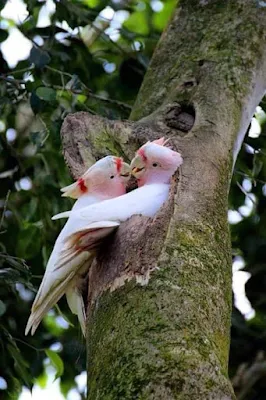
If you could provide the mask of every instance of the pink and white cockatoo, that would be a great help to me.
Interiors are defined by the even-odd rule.
[[[81,279],[88,270],[95,254],[94,250],[96,246],[91,246],[88,250],[74,241],[70,242],[66,240],[70,235],[77,231],[83,230],[87,225],[86,220],[75,218],[75,213],[86,206],[122,195],[126,192],[126,185],[130,176],[130,166],[124,162],[120,157],[108,156],[97,162],[85,172],[81,178],[76,182],[62,189],[63,195],[77,199],[72,209],[70,217],[58,237],[55,244],[47,265],[43,279],[33,304],[30,316],[26,327],[25,334],[27,335],[29,331],[33,334],[44,316],[59,300],[65,293],[66,295],[68,304],[72,312],[78,316],[82,331],[85,337],[85,323],[86,317],[83,299],[79,286]],[[110,231],[107,225],[103,229],[96,231],[90,233],[89,242],[93,236],[94,242]],[[86,240],[86,233],[79,240]]]
[[[119,226],[121,222],[125,221],[134,215],[143,215],[149,217],[153,217],[168,197],[170,186],[171,177],[182,163],[183,159],[179,153],[164,146],[165,143],[163,137],[153,142],[149,142],[142,146],[137,152],[131,163],[131,170],[133,175],[137,178],[139,186],[138,188],[124,195],[95,204],[89,206],[75,211],[61,213],[53,217],[53,219],[64,218],[68,217],[73,218],[77,221],[83,221],[83,226],[74,231],[65,239],[70,248],[75,243],[79,248],[83,248],[89,250],[95,248],[104,237]],[[95,236],[95,232],[102,231],[102,234]]]

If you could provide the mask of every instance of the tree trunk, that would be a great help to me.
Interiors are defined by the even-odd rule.
[[[147,140],[163,136],[171,138],[170,144],[184,155],[184,163],[179,174],[173,180],[171,195],[167,203],[153,220],[137,216],[123,224],[112,238],[104,244],[101,254],[92,266],[89,279],[88,334],[88,400],[167,399],[219,400],[235,399],[228,375],[228,357],[230,338],[231,297],[231,248],[227,217],[227,200],[232,167],[255,108],[266,91],[266,10],[262,2],[251,0],[180,0],[176,12],[158,44],[131,115],[131,122],[110,121],[84,113],[67,116],[62,129],[62,135],[66,159],[75,177],[84,169],[84,162],[111,152],[130,159],[136,149]]]

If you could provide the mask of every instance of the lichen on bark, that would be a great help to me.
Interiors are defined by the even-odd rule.
[[[231,299],[231,259],[230,238],[227,220],[227,199],[233,163],[255,108],[266,90],[266,11],[254,0],[180,0],[178,8],[158,44],[131,115],[131,121],[109,121],[83,112],[67,117],[62,130],[65,157],[75,177],[83,167],[87,158],[91,161],[113,151],[130,159],[140,144],[164,135],[171,138],[170,144],[182,153],[184,160],[180,174],[173,185],[172,196],[154,221],[137,217],[122,225],[91,268],[89,282],[88,333],[88,400],[141,399],[211,399],[216,400],[235,399],[227,374],[230,331]],[[151,270],[149,284],[142,286],[135,282],[135,275]],[[123,280],[124,285],[111,292],[112,282],[121,277],[129,277]]]
[[[214,239],[214,228],[194,225],[175,229],[176,243],[174,247],[172,242],[168,244],[158,263],[158,270],[154,272],[148,285],[144,287],[137,286],[132,282],[112,293],[106,293],[102,296],[89,320],[91,340],[88,369],[89,373],[89,399],[94,399],[95,393],[99,393],[99,398],[118,399],[150,399],[207,398],[219,399],[221,393],[231,398],[232,393],[227,378],[227,369],[229,338],[228,334],[229,314],[226,321],[223,314],[228,311],[231,301],[231,289],[225,295],[223,287],[230,288],[230,259],[220,259],[220,243]],[[102,356],[98,357],[100,351]]]

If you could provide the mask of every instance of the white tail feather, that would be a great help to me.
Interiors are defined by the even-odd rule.
[[[55,220],[63,218],[69,218],[71,211],[67,211],[65,212],[59,213],[51,217],[53,218],[50,219]]]
[[[62,290],[73,277],[74,274],[71,274],[68,280],[62,282],[56,287],[54,289],[52,293],[44,299],[42,303],[36,305],[29,318],[25,331],[25,335],[27,335],[31,329],[32,336],[35,332],[42,319],[49,310],[57,303],[64,293],[64,291]]]
[[[34,302],[32,308],[31,314],[28,321],[25,331],[25,335],[27,335],[31,328],[31,334],[33,335],[38,326],[42,319],[45,315],[59,300],[65,293],[70,285],[73,278],[88,260],[91,256],[91,253],[85,251],[81,252],[74,257],[73,258],[73,254],[78,252],[74,251],[69,251],[68,256],[64,258],[63,262],[59,263],[59,268],[62,268],[64,272],[62,273],[60,277],[57,275],[54,280],[53,285],[47,284],[47,280],[44,278]],[[53,273],[56,274],[56,267]]]
[[[70,289],[66,292],[66,296],[69,307],[72,313],[78,316],[78,318],[84,338],[86,335],[86,316],[85,307],[82,295],[79,291],[79,290],[76,285],[75,287]]]

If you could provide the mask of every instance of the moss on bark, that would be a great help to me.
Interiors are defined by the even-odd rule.
[[[159,270],[154,273],[148,285],[141,287],[132,282],[112,293],[104,293],[89,320],[90,331],[89,378],[89,399],[209,399],[222,399],[226,395],[229,399],[233,397],[227,375],[230,318],[231,294],[230,286],[231,282],[231,260],[229,256],[229,238],[224,233],[218,237],[216,226],[200,224],[192,226],[175,227],[172,233],[176,238],[175,245],[172,241],[166,247],[158,266]],[[221,246],[226,248],[226,252],[221,251]]]

